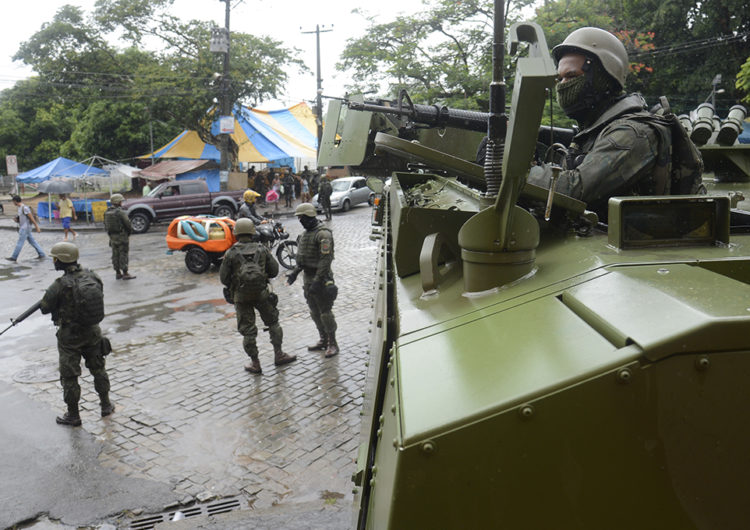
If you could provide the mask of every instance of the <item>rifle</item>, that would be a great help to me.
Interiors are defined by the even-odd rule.
[[[11,319],[11,324],[0,333],[0,335],[4,334],[7,331],[12,327],[21,322],[27,318],[36,311],[40,309],[42,301],[40,300],[33,305],[25,311],[19,316],[15,319]]]
[[[484,112],[450,108],[445,106],[414,104],[406,91],[402,89],[393,107],[369,102],[357,102],[346,99],[344,101],[349,109],[359,111],[370,111],[403,118],[408,121],[407,128],[417,125],[432,127],[452,127],[460,129],[487,133],[489,113]],[[544,126],[539,127],[538,141],[547,145],[558,142],[568,146],[579,129],[576,128],[567,128]]]

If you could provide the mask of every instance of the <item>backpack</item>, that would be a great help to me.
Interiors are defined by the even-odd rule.
[[[85,271],[79,274],[62,276],[62,282],[69,292],[66,301],[64,320],[68,322],[88,326],[96,325],[103,320],[104,316],[103,288],[91,271]]]
[[[237,286],[235,294],[235,299],[240,302],[250,302],[258,300],[267,287],[267,280],[265,271],[261,269],[260,264],[261,250],[257,250],[253,253],[241,254],[243,261],[237,274]]]
[[[659,104],[646,115],[631,115],[627,117],[649,124],[654,128],[659,136],[660,143],[671,142],[671,146],[669,160],[659,161],[657,165],[661,167],[662,178],[665,182],[664,188],[672,195],[706,194],[706,189],[702,182],[702,176],[704,165],[700,151],[690,139],[685,129],[671,110],[666,97],[661,97]],[[666,167],[671,167],[668,175]],[[657,166],[657,175],[661,172]]]

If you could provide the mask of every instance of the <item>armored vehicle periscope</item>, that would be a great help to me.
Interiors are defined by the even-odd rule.
[[[722,195],[612,198],[607,227],[596,220],[583,203],[525,183],[539,135],[551,133],[539,128],[547,88],[553,87],[556,73],[540,26],[526,22],[509,28],[508,46],[513,53],[521,42],[528,43],[529,55],[518,60],[502,160],[493,155],[483,168],[471,162],[481,134],[463,143],[475,113],[413,105],[404,94],[390,114],[374,104],[331,102],[319,161],[320,165],[349,165],[364,173],[393,176],[373,232],[380,245],[360,450],[356,475],[357,528],[514,529],[725,529],[750,527],[747,499],[750,483],[750,335],[750,216]],[[495,74],[491,92],[502,101],[482,117],[491,144],[503,129],[495,118],[504,114],[504,88]],[[425,122],[442,130],[402,127],[421,115]],[[503,42],[501,27],[494,41]]]

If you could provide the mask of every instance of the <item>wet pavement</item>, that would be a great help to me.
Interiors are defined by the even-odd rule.
[[[236,328],[233,307],[223,301],[217,268],[198,276],[187,271],[182,254],[167,255],[164,239],[166,224],[154,226],[148,233],[131,237],[131,271],[138,279],[130,281],[115,280],[106,236],[97,225],[79,230],[80,263],[100,274],[104,282],[106,316],[101,326],[115,348],[107,363],[116,413],[101,420],[91,377],[83,367],[81,408],[83,428],[73,430],[55,425],[54,416],[64,410],[61,388],[57,379],[54,329],[48,317],[37,313],[0,337],[0,392],[4,405],[28,410],[34,426],[27,429],[21,421],[0,426],[0,443],[27,447],[58,445],[60,453],[36,464],[40,473],[54,469],[64,483],[67,469],[75,488],[60,488],[61,494],[53,497],[36,487],[43,478],[27,480],[9,463],[0,464],[8,491],[0,490],[0,528],[48,514],[53,525],[135,527],[152,515],[169,520],[162,512],[191,509],[205,515],[205,507],[224,499],[235,503],[224,528],[242,527],[255,516],[253,526],[288,527],[274,519],[288,513],[290,529],[294,518],[306,527],[345,528],[351,526],[352,474],[355,468],[374,273],[376,244],[369,239],[371,209],[365,205],[335,216],[331,223],[336,245],[334,272],[340,291],[335,306],[341,355],[330,360],[305,348],[318,339],[302,294],[301,282],[286,287],[283,276],[271,282],[279,301],[285,352],[298,355],[296,363],[276,368],[267,333],[261,331],[258,339],[264,376],[254,376],[242,370],[246,360]],[[0,260],[1,323],[8,323],[40,297],[57,275],[50,260],[38,261],[28,244],[16,264]],[[46,251],[62,238],[62,232],[43,227],[35,236]],[[0,255],[9,256],[16,242],[15,231],[0,230]],[[82,440],[81,467],[64,467],[73,447],[72,437]],[[283,221],[294,238],[302,229],[293,217]],[[204,527],[221,528],[218,517]],[[0,228],[12,223],[7,211]],[[14,511],[7,509],[13,498]]]

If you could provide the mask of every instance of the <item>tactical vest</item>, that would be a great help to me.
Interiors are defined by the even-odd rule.
[[[319,242],[320,232],[326,232],[333,242],[332,232],[328,229],[319,225],[312,231],[307,230],[300,235],[298,242],[298,246],[296,258],[297,264],[302,267],[308,269],[317,269],[320,260],[322,256],[319,247]],[[331,255],[333,255],[333,248],[331,248]]]
[[[117,207],[109,207],[104,214],[104,224],[106,232],[111,235],[120,233],[124,232],[124,228],[119,215]]]

